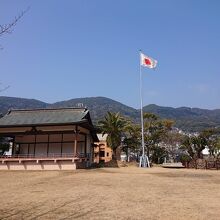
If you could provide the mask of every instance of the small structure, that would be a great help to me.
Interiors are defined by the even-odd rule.
[[[181,162],[175,162],[177,163],[174,162],[172,163],[163,163],[161,166],[165,168],[185,168]]]
[[[84,108],[60,108],[56,109],[44,109],[22,110],[10,110],[4,117],[0,118],[0,136],[5,137],[10,137],[12,141],[12,151],[11,155],[5,155],[0,157],[0,170],[57,170],[82,168],[90,166],[93,161],[93,143],[98,141],[98,139],[90,117],[89,111]]]
[[[103,163],[108,162],[112,160],[112,150],[107,144],[107,140],[106,142],[107,136],[107,134],[101,135],[103,134],[97,134],[99,140],[100,141],[95,143],[96,145],[94,149],[94,163]]]

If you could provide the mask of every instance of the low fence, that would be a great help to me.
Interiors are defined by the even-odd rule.
[[[74,154],[68,153],[61,153],[63,154],[57,153],[50,153],[48,154],[22,154],[6,155],[0,155],[0,158],[19,158],[23,159],[28,158],[71,158],[75,157],[80,158],[89,158],[90,156],[90,154],[88,153],[84,154],[86,153],[78,153]]]
[[[194,159],[196,160],[192,160],[188,162],[185,162],[184,166],[187,168],[204,169],[218,169],[216,170],[220,169],[220,159]]]

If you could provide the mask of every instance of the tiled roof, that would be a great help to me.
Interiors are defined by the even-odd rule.
[[[39,125],[66,124],[72,124],[80,122],[86,121],[86,115],[90,112],[86,109],[82,108],[60,108],[58,109],[43,109],[21,110],[10,110],[4,117],[0,118],[0,127],[9,126]]]

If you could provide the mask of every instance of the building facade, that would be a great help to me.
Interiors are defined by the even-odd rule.
[[[4,169],[39,170],[56,170],[81,168],[90,166],[93,161],[93,156],[94,142],[98,142],[98,139],[90,117],[89,110],[82,108],[61,108],[57,109],[46,109],[24,110],[10,110],[5,116],[0,119],[0,136],[10,138],[11,140],[11,155],[5,155],[0,158],[0,169]]]
[[[100,141],[95,143],[94,152],[94,163],[103,163],[108,162],[112,160],[112,149],[109,147],[108,147],[106,139],[107,139],[107,134],[103,135],[101,134],[97,134],[99,140]]]

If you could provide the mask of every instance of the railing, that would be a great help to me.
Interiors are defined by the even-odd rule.
[[[185,163],[185,167],[187,168],[204,169],[215,169],[219,170],[220,168],[220,159],[195,159],[197,160],[193,160],[186,162]]]
[[[0,155],[0,158],[6,158],[4,159],[9,158],[9,159],[12,158],[19,158],[23,159],[28,158],[88,158],[90,157],[90,153],[78,153],[74,154],[68,153],[61,153],[63,154],[57,153],[49,153],[48,155],[46,154],[23,154],[7,155]]]

